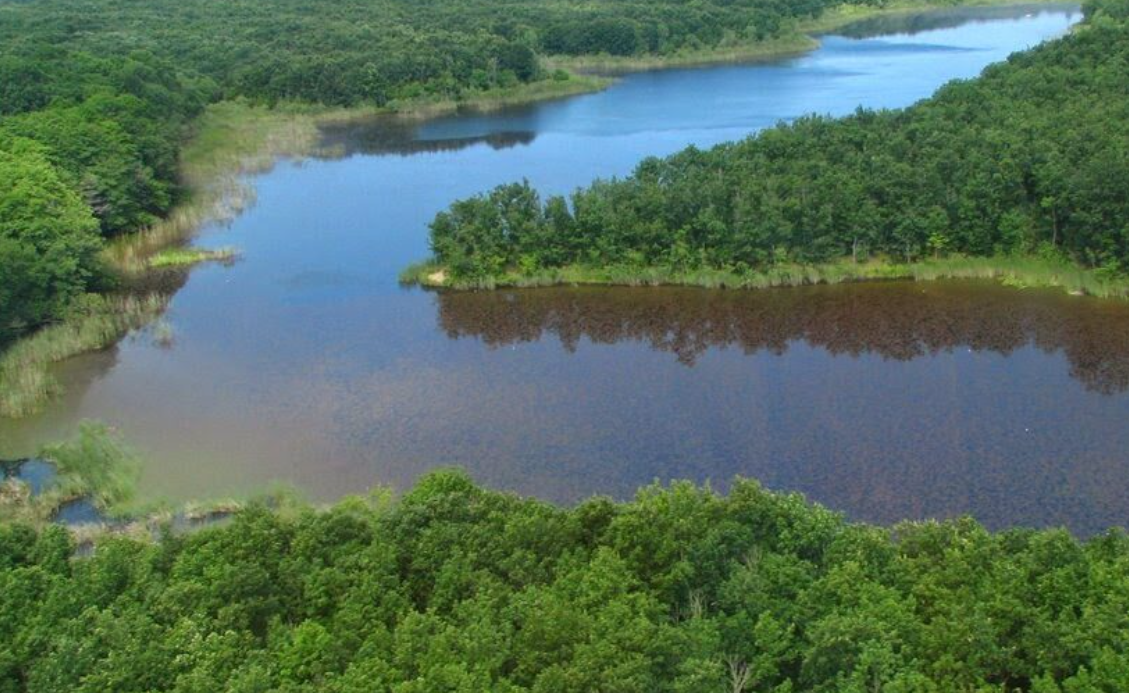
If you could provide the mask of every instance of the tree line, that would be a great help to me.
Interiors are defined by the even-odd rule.
[[[1129,537],[1117,530],[1081,542],[1061,529],[988,532],[970,519],[904,524],[888,529],[852,523],[799,497],[768,492],[753,481],[736,480],[726,497],[688,483],[644,488],[631,503],[594,498],[568,509],[479,488],[459,471],[429,474],[398,501],[381,494],[344,501],[331,509],[249,507],[228,523],[187,534],[168,532],[158,541],[117,538],[101,540],[90,558],[72,559],[74,544],[66,529],[0,524],[0,692],[203,691],[577,692],[956,692],[1113,693],[1129,689]]]
[[[847,118],[805,117],[705,151],[692,147],[668,157],[645,159],[627,178],[596,181],[566,197],[543,200],[526,182],[503,185],[485,194],[455,202],[430,224],[433,256],[458,281],[572,266],[727,270],[741,275],[783,263],[817,263],[882,255],[900,262],[953,253],[980,256],[1036,253],[1065,256],[1110,275],[1124,274],[1129,264],[1129,2],[1110,0],[1087,5],[1084,26],[1065,38],[1016,55],[972,80],[951,82],[925,101],[903,110],[862,110]]]
[[[502,85],[539,78],[538,55],[608,53],[613,55],[664,54],[774,37],[794,29],[797,20],[813,17],[843,0],[706,0],[702,2],[606,0],[596,2],[527,0],[411,3],[404,0],[343,0],[327,3],[310,0],[277,0],[266,5],[260,0],[190,0],[159,7],[122,0],[47,0],[31,3],[8,0],[1,5],[0,35],[14,55],[38,65],[37,50],[44,45],[68,45],[98,56],[120,54],[124,46],[152,52],[180,67],[214,80],[227,96],[244,95],[270,100],[295,99],[337,105],[375,103],[427,93],[453,97],[461,89]]]

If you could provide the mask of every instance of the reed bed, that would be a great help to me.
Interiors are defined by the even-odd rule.
[[[0,417],[18,418],[38,412],[49,399],[61,393],[63,387],[51,372],[51,365],[75,355],[108,347],[130,332],[145,325],[165,310],[168,298],[155,293],[143,296],[90,296],[64,321],[44,328],[16,343],[0,355]]]
[[[689,67],[773,60],[808,52],[819,47],[819,41],[801,31],[764,41],[736,43],[705,49],[685,51],[667,55],[615,56],[606,54],[571,56],[549,56],[543,60],[543,65],[549,69],[560,69],[583,74],[616,74],[682,67]]]
[[[149,268],[176,267],[185,267],[207,262],[232,263],[238,256],[238,251],[230,247],[224,247],[216,249],[207,249],[192,247],[182,248],[168,248],[158,252],[148,259],[147,264]]]
[[[983,257],[954,256],[907,263],[878,259],[857,263],[847,260],[822,264],[782,264],[746,272],[712,268],[680,269],[661,267],[610,266],[604,267],[571,266],[538,270],[530,273],[509,272],[494,276],[453,279],[444,267],[434,262],[419,263],[406,268],[399,277],[402,283],[457,290],[486,290],[505,287],[522,288],[561,285],[608,285],[631,286],[683,285],[710,288],[751,289],[867,281],[898,280],[981,279],[998,281],[1017,288],[1059,288],[1072,294],[1111,298],[1129,298],[1129,277],[1109,273],[1100,269],[1087,269],[1064,259],[1025,256]]]
[[[196,134],[182,152],[182,184],[187,191],[187,198],[166,217],[148,228],[116,239],[107,247],[106,258],[121,272],[136,273],[149,269],[151,258],[162,250],[187,243],[198,229],[209,224],[228,223],[256,202],[255,188],[246,180],[247,176],[267,171],[282,157],[301,158],[314,152],[319,138],[315,114],[294,108],[272,110],[258,108],[239,100],[212,105],[200,118],[196,125]]]

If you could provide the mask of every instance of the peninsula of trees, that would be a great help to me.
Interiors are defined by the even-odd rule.
[[[847,118],[806,117],[706,151],[691,147],[670,157],[645,159],[628,178],[598,181],[567,198],[555,196],[543,201],[526,182],[503,185],[486,194],[455,202],[430,224],[434,261],[407,272],[405,279],[455,286],[527,285],[564,282],[748,284],[913,274],[912,262],[944,257],[1061,258],[1089,269],[1096,284],[1122,281],[1129,259],[1129,2],[1100,0],[1086,7],[1084,25],[1067,37],[1013,56],[973,80],[950,83],[929,99],[897,112],[862,110]]]

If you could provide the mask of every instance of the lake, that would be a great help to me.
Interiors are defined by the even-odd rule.
[[[0,457],[19,457],[71,433],[80,419],[98,418],[121,429],[147,459],[142,492],[174,499],[245,493],[277,481],[293,484],[318,501],[384,484],[403,487],[431,468],[460,464],[488,485],[567,503],[598,492],[620,497],[655,479],[687,478],[723,487],[735,474],[754,476],[773,489],[795,490],[857,519],[885,522],[971,513],[990,526],[1063,524],[1083,534],[1125,521],[1129,507],[1129,392],[1129,305],[977,283],[883,284],[740,292],[676,289],[571,288],[467,294],[431,292],[397,285],[398,270],[427,255],[427,222],[453,200],[523,176],[545,193],[564,193],[599,176],[627,175],[642,157],[731,140],[806,113],[844,115],[859,107],[902,107],[928,95],[949,79],[971,77],[1008,54],[1062,34],[1081,16],[1075,6],[1042,6],[941,12],[869,22],[829,37],[811,54],[767,63],[632,74],[602,93],[487,113],[465,113],[421,121],[382,119],[324,132],[335,156],[281,164],[255,179],[259,203],[231,224],[202,229],[200,245],[241,247],[242,261],[194,270],[171,304],[172,345],[143,332],[104,352],[72,360],[59,369],[68,393],[39,416],[0,424]]]

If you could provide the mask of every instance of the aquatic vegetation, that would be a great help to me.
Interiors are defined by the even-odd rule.
[[[141,466],[138,456],[125,444],[120,435],[102,423],[86,421],[80,424],[77,433],[71,440],[45,447],[40,455],[54,464],[56,472],[47,492],[67,499],[88,496],[104,511],[119,509],[133,499]]]
[[[255,203],[255,189],[244,177],[269,170],[280,157],[303,157],[314,151],[318,138],[317,127],[309,109],[292,108],[264,109],[238,100],[210,105],[193,124],[194,133],[181,153],[180,176],[188,196],[164,218],[139,231],[116,238],[107,246],[106,257],[121,272],[140,272],[154,266],[168,266],[161,260],[163,251],[184,244],[204,225],[229,222]],[[165,259],[179,256],[164,254]]]
[[[238,250],[228,247],[216,249],[191,248],[168,248],[157,253],[147,260],[150,268],[190,266],[206,262],[215,262],[228,263],[234,261],[238,256]]]
[[[75,545],[81,549],[112,537],[129,537],[138,541],[151,541],[169,531],[180,533],[214,525],[228,519],[248,503],[248,499],[221,498],[192,501],[178,506],[154,498],[140,503],[135,495],[142,464],[140,458],[117,431],[98,421],[82,421],[72,438],[64,442],[45,446],[34,459],[0,463],[0,524],[18,522],[41,530],[53,524],[65,526]],[[253,502],[266,505],[281,513],[288,513],[301,502],[295,492],[283,485],[251,496]]]
[[[73,307],[66,318],[57,324],[51,325],[16,343],[0,354],[0,416],[17,418],[37,412],[51,398],[61,392],[61,386],[50,370],[52,365],[75,355],[108,347],[130,332],[148,323],[165,310],[168,298],[157,294],[144,296],[108,296],[90,295]]]
[[[140,460],[125,444],[119,435],[100,422],[81,422],[74,437],[67,441],[45,447],[40,454],[39,459],[14,463],[19,468],[34,463],[45,470],[35,486],[19,474],[6,473],[0,483],[0,521],[18,521],[42,526],[76,509],[93,524],[102,524],[110,518],[126,514],[134,497],[136,482],[140,472]]]
[[[151,332],[154,345],[164,348],[170,348],[174,345],[175,339],[175,331],[171,323],[166,318],[160,318],[152,326]]]
[[[1049,259],[1035,256],[970,257],[954,256],[908,263],[879,259],[856,263],[848,259],[822,264],[780,264],[761,270],[736,270],[704,268],[685,270],[663,267],[639,267],[627,265],[597,266],[568,266],[538,269],[528,273],[513,272],[459,279],[435,261],[414,264],[401,273],[401,282],[435,288],[466,290],[508,287],[522,288],[564,285],[654,286],[678,285],[708,288],[751,289],[886,280],[991,279],[1016,288],[1030,287],[1059,288],[1072,294],[1111,298],[1129,298],[1129,278],[1099,270],[1087,269],[1060,258]]]

